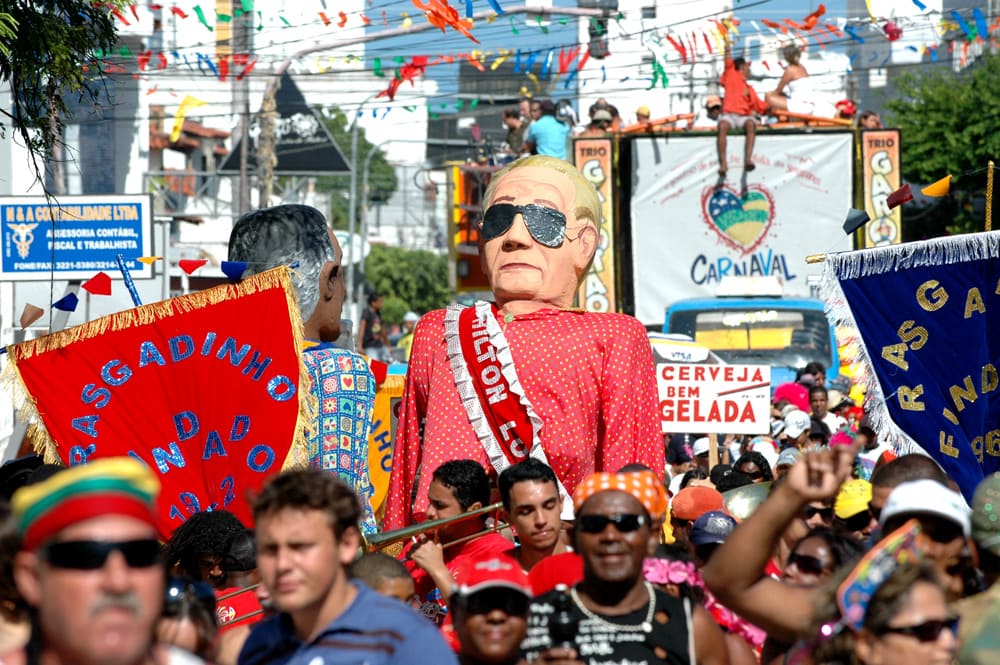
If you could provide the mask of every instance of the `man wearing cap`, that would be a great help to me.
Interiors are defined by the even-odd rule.
[[[582,137],[601,137],[606,136],[609,129],[613,121],[613,117],[610,111],[603,109],[598,109],[592,116],[591,121],[580,135]]]
[[[923,555],[932,562],[938,572],[951,600],[956,600],[962,596],[963,582],[960,569],[961,560],[968,547],[971,533],[970,510],[961,494],[934,480],[922,479],[900,484],[892,490],[880,514],[879,523],[883,534],[891,533],[910,519],[917,518],[922,530],[917,544]]]
[[[45,481],[18,490],[13,497],[13,512],[22,540],[22,550],[14,557],[13,572],[18,591],[33,611],[33,633],[26,649],[0,656],[3,664],[41,663],[87,665],[133,665],[161,663],[201,662],[154,642],[154,629],[162,608],[165,582],[156,528],[155,499],[160,487],[157,478],[142,464],[129,458],[108,458],[58,472]]]
[[[562,591],[557,590],[540,596],[531,605],[528,633],[521,647],[529,660],[545,662],[582,661],[589,664],[616,662],[652,663],[657,662],[715,664],[728,662],[722,634],[705,610],[656,589],[643,579],[643,560],[651,551],[651,525],[656,514],[666,508],[660,480],[650,472],[595,473],[580,484],[574,495],[576,522],[574,534],[575,547],[584,560],[584,579],[569,591],[570,600],[564,610],[578,625],[572,646],[553,644],[549,623],[554,620]]]
[[[409,311],[404,314],[403,321],[403,334],[396,343],[396,347],[403,350],[405,361],[409,361],[412,345],[414,332],[417,324],[420,318],[414,311]]]
[[[674,537],[677,543],[691,548],[690,532],[694,521],[706,513],[712,511],[725,511],[724,499],[718,491],[710,487],[700,486],[688,486],[680,491],[673,499],[670,509],[671,524]]]
[[[774,474],[776,479],[781,479],[798,460],[802,453],[795,447],[785,448],[780,452],[774,466]]]
[[[808,445],[812,422],[808,413],[798,410],[791,410],[784,418],[784,427],[778,439],[782,441],[783,447],[795,447],[801,450]]]
[[[692,453],[696,467],[708,472],[710,471],[710,442],[707,436],[696,438],[691,447]]]
[[[310,466],[336,473],[351,485],[360,498],[363,509],[362,530],[369,535],[377,529],[370,500],[374,492],[368,471],[368,436],[371,428],[376,386],[369,364],[361,355],[333,345],[341,333],[341,318],[346,291],[342,267],[343,252],[321,212],[311,207],[294,203],[260,209],[241,216],[233,226],[229,243],[229,260],[247,262],[246,274],[251,275],[279,266],[297,265],[292,273],[306,341],[302,357],[311,379],[311,392],[319,403],[316,417],[306,427]]]
[[[373,665],[458,662],[433,624],[399,601],[385,597],[347,577],[347,567],[355,558],[361,541],[358,520],[361,512],[358,500],[348,486],[335,475],[312,469],[283,472],[269,479],[252,502],[258,549],[257,562],[263,584],[280,613],[255,625],[239,656],[239,665],[266,665],[363,662]]]
[[[696,563],[700,568],[707,564],[715,550],[723,543],[736,526],[735,520],[723,511],[713,510],[703,514],[694,521],[691,528],[690,539],[694,549]]]
[[[632,317],[615,313],[587,312],[574,308],[574,296],[598,248],[601,213],[596,190],[573,165],[550,157],[535,155],[518,160],[495,174],[483,198],[484,216],[479,233],[480,258],[496,302],[480,301],[469,307],[455,306],[425,314],[416,333],[397,432],[384,528],[395,529],[422,519],[432,471],[448,459],[476,459],[494,477],[510,465],[531,456],[551,466],[569,498],[578,483],[593,471],[616,470],[635,461],[663,474],[664,456],[651,345],[642,324]],[[573,512],[567,500],[563,516]],[[410,501],[416,484],[416,506]]]
[[[461,576],[464,582],[456,587],[449,600],[454,632],[460,645],[460,660],[463,665],[513,665],[520,661],[520,645],[526,634],[529,604],[533,594],[526,574],[508,557],[499,557],[475,562],[467,562]]]
[[[841,487],[834,502],[835,526],[862,542],[869,537],[877,522],[872,515],[869,504],[872,497],[871,483],[866,480],[858,479],[847,480]]]
[[[636,123],[650,123],[651,112],[648,106],[643,105],[636,108]]]

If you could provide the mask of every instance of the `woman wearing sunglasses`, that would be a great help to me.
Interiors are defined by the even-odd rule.
[[[949,609],[945,594],[932,567],[928,563],[908,562],[897,566],[876,589],[863,612],[863,621],[847,621],[837,600],[837,590],[846,574],[834,580],[825,598],[825,606],[818,614],[815,629],[819,638],[811,655],[804,656],[798,662],[820,665],[831,663],[849,665],[952,665],[957,649],[957,618]]]

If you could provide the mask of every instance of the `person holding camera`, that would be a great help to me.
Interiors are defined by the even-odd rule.
[[[527,635],[521,647],[528,662],[568,665],[620,662],[648,664],[667,662],[672,664],[729,665],[721,631],[704,608],[662,592],[644,580],[642,564],[657,542],[651,526],[659,505],[658,478],[652,472],[591,474],[574,492],[575,524],[574,545],[584,562],[584,580],[569,590],[557,589],[536,598],[530,608]]]

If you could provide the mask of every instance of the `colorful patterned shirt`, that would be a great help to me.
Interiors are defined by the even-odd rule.
[[[371,505],[373,490],[368,471],[368,438],[370,433],[376,388],[374,377],[365,358],[356,353],[325,343],[303,350],[303,360],[312,378],[313,392],[318,401],[318,418],[306,427],[310,467],[335,472],[356,491],[362,505],[362,533],[373,534],[377,529]]]
[[[601,314],[570,310],[546,309],[502,322],[521,386],[543,423],[539,437],[551,466],[570,494],[581,480],[594,471],[614,471],[631,462],[644,463],[662,478],[664,471],[664,449],[657,408],[657,389],[651,347],[642,324],[633,317],[619,314]],[[476,436],[460,398],[447,354],[444,327],[445,310],[436,310],[420,319],[415,334],[393,457],[393,465],[383,527],[388,530],[423,520],[432,473],[443,462],[456,459],[474,459],[495,475],[482,444]],[[414,511],[411,515],[411,495],[419,475]]]

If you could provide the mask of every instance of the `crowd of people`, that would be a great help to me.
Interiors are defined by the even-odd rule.
[[[614,665],[783,663],[908,665],[991,662],[1000,560],[1000,475],[984,479],[970,506],[935,461],[926,455],[896,455],[871,428],[856,402],[828,389],[825,368],[815,362],[802,368],[796,381],[775,387],[769,434],[750,437],[661,431],[652,351],[644,327],[631,316],[574,309],[573,297],[596,253],[601,214],[596,191],[572,165],[547,155],[533,155],[499,170],[485,194],[479,248],[494,300],[427,313],[412,330],[411,353],[383,516],[374,514],[367,459],[374,381],[362,355],[336,346],[345,292],[339,247],[317,210],[291,204],[248,213],[235,224],[229,252],[257,270],[294,263],[298,307],[308,344],[301,354],[319,408],[306,425],[309,460],[269,476],[248,500],[252,525],[225,510],[193,513],[161,543],[157,467],[129,458],[92,459],[69,469],[26,458],[4,466],[0,487],[9,500],[0,541],[0,664],[115,665],[215,662],[224,665],[359,663]]]

